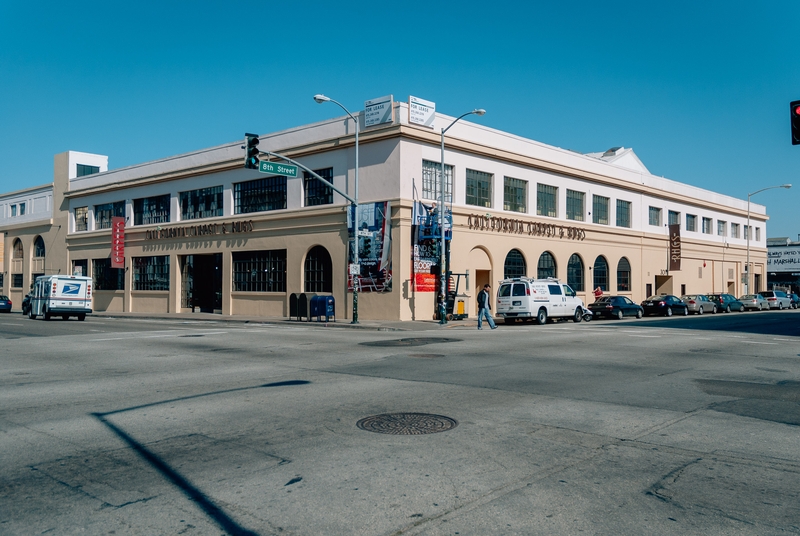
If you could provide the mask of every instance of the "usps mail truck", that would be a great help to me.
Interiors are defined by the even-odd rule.
[[[59,316],[66,320],[71,316],[75,316],[81,321],[85,320],[86,314],[92,313],[91,304],[91,292],[92,278],[83,276],[52,275],[48,276],[40,276],[36,278],[31,294],[29,318],[34,319],[41,315],[47,321],[53,316]]]

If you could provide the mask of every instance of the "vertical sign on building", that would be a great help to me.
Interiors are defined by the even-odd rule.
[[[384,123],[390,123],[394,121],[393,112],[393,95],[387,96],[365,101],[365,127],[368,127]]]
[[[111,268],[124,268],[125,266],[124,246],[125,226],[125,218],[121,217],[112,217],[112,234],[111,263]]]
[[[681,247],[680,228],[680,224],[671,224],[669,227],[669,271],[681,271]]]
[[[409,123],[422,125],[430,128],[434,128],[435,110],[435,103],[411,96],[409,96]]]

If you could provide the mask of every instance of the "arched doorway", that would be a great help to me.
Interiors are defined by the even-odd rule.
[[[332,263],[330,255],[324,246],[314,246],[308,253],[306,257],[304,271],[304,292],[328,293],[332,293],[333,280],[332,269]]]

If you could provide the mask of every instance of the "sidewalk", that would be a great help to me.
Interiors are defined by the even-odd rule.
[[[102,318],[123,318],[157,320],[176,320],[208,322],[258,324],[303,325],[318,327],[383,331],[409,331],[413,332],[428,331],[437,331],[453,329],[477,329],[477,319],[470,319],[458,321],[450,321],[442,326],[438,321],[430,320],[405,321],[359,320],[359,324],[352,324],[349,318],[330,322],[312,320],[311,322],[294,320],[287,317],[270,317],[235,315],[224,315],[213,313],[190,312],[182,313],[124,313],[96,312],[89,317]]]

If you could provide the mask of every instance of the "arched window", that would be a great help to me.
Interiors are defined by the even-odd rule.
[[[507,254],[504,265],[504,278],[507,279],[512,278],[523,277],[527,276],[525,259],[520,251],[516,249],[513,249]]]
[[[631,288],[630,282],[631,278],[631,267],[628,259],[624,257],[620,259],[617,268],[617,290],[621,292],[629,292]]]
[[[593,272],[593,282],[594,288],[600,287],[604,292],[608,292],[608,264],[606,259],[602,256],[598,256],[595,260]]]
[[[554,257],[551,253],[546,251],[540,256],[537,267],[537,278],[547,278],[549,277],[556,278],[556,265]]]
[[[321,246],[316,246],[309,251],[306,258],[305,265],[305,292],[332,292],[332,264],[330,256],[326,249]]]
[[[23,250],[23,245],[21,240],[18,238],[13,242],[13,246],[12,259],[21,259],[24,257]]]
[[[34,258],[45,258],[45,246],[44,241],[41,236],[37,236],[34,242]]]
[[[578,292],[584,291],[584,266],[582,260],[578,254],[572,254],[568,262],[567,275],[567,284],[574,290]]]

